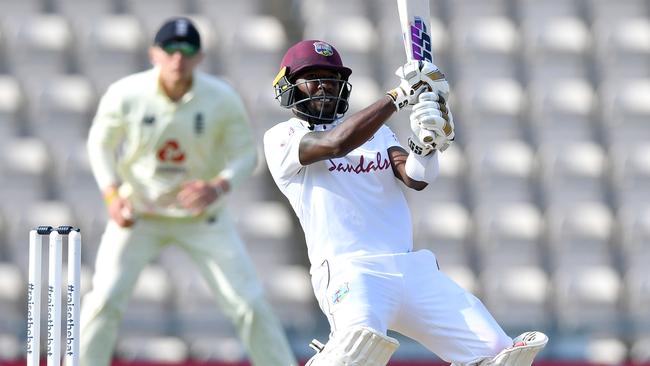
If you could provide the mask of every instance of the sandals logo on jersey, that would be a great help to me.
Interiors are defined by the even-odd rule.
[[[341,286],[332,296],[331,301],[332,299],[332,304],[335,305],[341,302],[348,294],[350,290],[349,286],[349,282],[344,282]]]
[[[367,160],[364,155],[360,155],[358,163],[354,164],[349,162],[352,158],[328,159],[328,170],[331,172],[335,171],[337,172],[361,174],[384,170],[391,168],[391,164],[389,159],[382,156],[381,152],[377,152],[374,159],[368,158]]]
[[[320,55],[328,57],[333,55],[334,54],[332,46],[324,42],[315,42],[313,45],[316,53],[320,54]]]
[[[180,147],[179,141],[173,140],[167,140],[157,152],[158,161],[165,162],[182,163],[186,157],[184,151]]]

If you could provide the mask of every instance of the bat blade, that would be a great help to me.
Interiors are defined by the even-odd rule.
[[[400,23],[407,60],[425,60],[433,63],[433,58],[430,29],[430,11],[429,0],[397,0]]]
[[[418,60],[433,62],[433,58],[430,29],[430,9],[429,0],[397,0],[399,18],[402,35],[407,61],[413,61]],[[432,143],[436,137],[435,132],[422,129],[419,134],[419,140],[432,147]]]

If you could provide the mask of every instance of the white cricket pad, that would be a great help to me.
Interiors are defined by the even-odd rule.
[[[313,348],[320,351],[307,362],[305,366],[385,366],[399,345],[398,341],[392,338],[382,334],[368,327],[359,326],[336,334],[330,340],[324,347],[319,342],[313,343]]]
[[[531,366],[534,359],[538,352],[545,347],[548,342],[548,338],[544,333],[536,331],[532,331],[530,332],[526,332],[520,335],[513,340],[513,345],[505,349],[492,359],[482,361],[478,366]]]

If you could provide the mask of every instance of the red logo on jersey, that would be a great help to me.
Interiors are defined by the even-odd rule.
[[[165,161],[169,161],[177,163],[182,163],[185,159],[185,154],[180,148],[179,143],[175,140],[167,140],[163,145],[158,151],[157,154],[159,160],[164,162]]]

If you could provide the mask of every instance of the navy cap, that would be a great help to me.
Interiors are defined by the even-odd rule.
[[[184,42],[193,45],[199,50],[201,46],[200,34],[190,19],[182,17],[168,19],[160,28],[156,34],[154,40],[154,45],[163,47],[171,43],[180,42]]]

